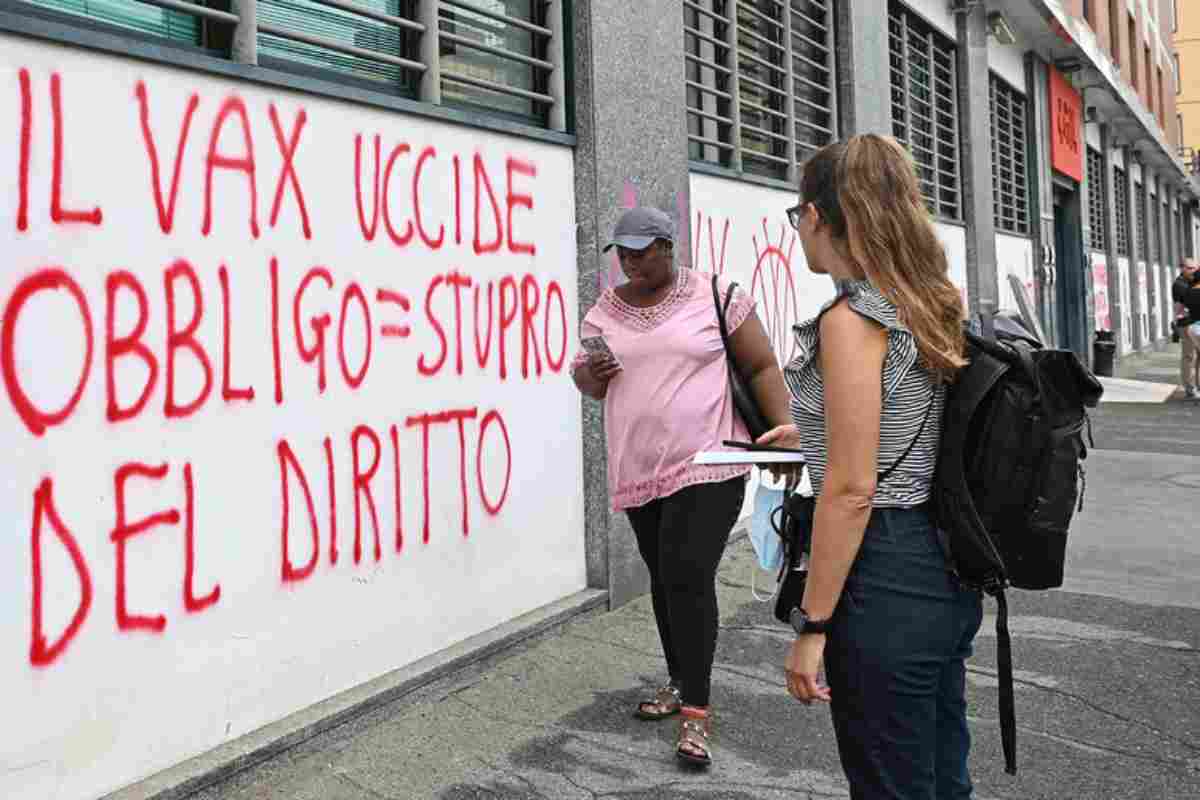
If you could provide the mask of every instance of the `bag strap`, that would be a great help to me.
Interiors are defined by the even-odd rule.
[[[735,283],[731,283],[727,295],[724,307],[721,305],[718,287],[718,276],[714,273],[712,277],[712,289],[714,304],[723,345],[726,352],[727,357],[730,357],[729,348],[729,337],[726,319],[726,311],[732,298],[733,289],[738,285]]]
[[[1013,668],[1010,636],[1008,628],[1008,606],[1004,590],[1000,588],[994,592],[998,605],[996,624],[997,640],[997,659],[999,686],[999,705],[1002,747],[1007,773],[1014,776],[1017,772],[1016,755],[1016,734]]]
[[[934,404],[936,399],[936,389],[932,389],[930,399],[918,431],[909,443],[903,454],[884,472],[879,475],[878,482],[881,483],[888,477],[895,472],[898,467],[902,464],[909,455],[921,437],[927,425]]]

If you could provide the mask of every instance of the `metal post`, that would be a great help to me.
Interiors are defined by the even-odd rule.
[[[250,65],[257,65],[257,0],[231,0],[231,11],[239,16],[239,20],[233,31],[231,50],[231,59],[238,63]]]
[[[420,61],[426,68],[421,79],[419,96],[422,101],[437,105],[441,104],[441,88],[439,32],[440,4],[439,0],[423,0],[419,5],[418,21],[425,26],[420,45]]]
[[[549,127],[554,130],[565,131],[567,127],[564,50],[564,12],[562,0],[549,0],[547,8],[547,26],[552,32],[548,47],[547,60],[555,65],[548,77],[548,94],[554,99],[549,114]]]

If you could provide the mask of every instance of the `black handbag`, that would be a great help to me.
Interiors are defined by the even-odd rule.
[[[787,625],[791,624],[790,616],[793,609],[802,606],[808,571],[807,557],[811,549],[811,540],[815,516],[816,496],[803,496],[794,490],[785,495],[783,503],[772,512],[771,520],[773,528],[783,541],[784,556],[778,579],[778,585],[773,613],[777,620]],[[880,484],[902,464],[924,432],[934,404],[935,396],[930,400],[918,431],[902,455],[885,471],[880,474],[878,480]]]
[[[816,500],[814,496],[804,496],[792,490],[785,495],[783,503],[772,512],[771,519],[772,526],[783,542],[783,559],[778,578],[778,585],[773,613],[777,620],[790,626],[790,615],[793,608],[801,607],[807,578],[807,555],[810,551]]]
[[[723,306],[719,296],[717,277],[714,273],[712,280],[712,291],[722,342],[726,357],[731,394],[735,408],[747,428],[751,441],[755,441],[771,428],[757,401],[748,382],[743,376],[729,345],[729,337],[726,319],[726,312],[737,284],[731,283],[726,293]]]

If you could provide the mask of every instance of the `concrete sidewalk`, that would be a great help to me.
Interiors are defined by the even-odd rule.
[[[791,637],[749,593],[753,553],[744,536],[731,545],[718,577],[723,621],[714,680],[716,767],[705,773],[683,767],[672,756],[676,724],[639,722],[630,715],[636,702],[664,677],[648,597],[612,613],[582,615],[512,650],[508,650],[337,727],[197,795],[197,800],[302,800],[532,798],[572,800],[676,798],[846,798],[827,709],[799,706],[783,689],[782,663]],[[1012,593],[1012,626],[1017,677],[1020,775],[1004,775],[997,719],[994,619],[985,620],[969,670],[968,702],[974,745],[971,763],[980,798],[1059,798],[1145,800],[1200,798],[1200,598],[1194,577],[1200,572],[1200,544],[1179,536],[1194,488],[1169,484],[1168,475],[1200,472],[1200,458],[1096,452],[1089,461],[1089,506],[1076,527],[1080,553],[1070,565],[1088,580],[1053,593]],[[1160,551],[1152,533],[1157,530],[1174,532]],[[1160,574],[1155,565],[1169,559],[1171,572]]]
[[[1177,343],[1170,343],[1162,350],[1154,350],[1124,357],[1117,365],[1114,377],[1121,379],[1178,386],[1180,375],[1181,345]]]

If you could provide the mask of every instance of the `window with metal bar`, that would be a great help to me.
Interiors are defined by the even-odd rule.
[[[529,0],[442,0],[439,7],[442,96],[444,103],[507,112],[520,117],[538,117],[553,102],[548,93],[549,74],[556,68],[549,58],[548,46],[552,34],[546,19],[549,3]]]
[[[168,3],[163,5],[135,0],[25,0],[32,5],[118,27],[151,36],[160,37],[176,42],[194,45],[201,44],[202,18],[184,10],[177,10],[166,6],[188,6],[188,2]]]
[[[789,180],[797,164],[836,137],[832,0],[683,0],[685,68],[689,158],[767,177]]]
[[[543,122],[553,99],[548,92],[549,75],[555,68],[549,46],[553,33],[546,18],[552,4],[530,0],[440,0],[435,32],[428,30],[429,15],[422,13],[421,0],[259,0],[260,52],[372,82],[384,91],[418,97],[421,78],[430,65],[422,62],[422,38],[433,35],[437,36],[441,102],[446,105],[461,106]]]
[[[570,0],[257,0],[257,36],[260,65],[309,73],[328,80],[374,90],[560,128],[565,125],[562,44],[560,37]],[[71,14],[138,31],[142,34],[205,46],[213,55],[228,54],[238,16],[230,11],[230,0],[22,0],[48,10],[36,13],[57,17]]]
[[[992,150],[992,174],[995,226],[997,231],[1026,235],[1030,232],[1028,204],[1028,181],[1026,167],[1026,101],[1024,96],[992,73],[989,84]]]
[[[258,0],[259,58],[267,63],[273,58],[296,64],[337,73],[342,76],[367,82],[375,89],[415,97],[422,68],[419,59],[420,25],[415,21],[416,0],[291,0]]]
[[[1133,199],[1134,205],[1135,240],[1134,245],[1137,251],[1133,254],[1134,260],[1148,260],[1149,254],[1149,245],[1145,214],[1145,206],[1146,196],[1144,186],[1141,182],[1135,182]]]
[[[907,145],[915,161],[922,191],[932,213],[945,219],[958,220],[962,218],[960,179],[960,164],[955,47],[952,41],[934,29],[899,2],[889,4],[889,44],[893,132],[896,138]]]
[[[1130,257],[1129,216],[1128,178],[1125,169],[1117,167],[1114,171],[1114,189],[1113,193],[1116,216],[1115,228],[1114,232],[1117,256]]]
[[[1088,246],[1095,251],[1106,252],[1108,245],[1108,229],[1103,187],[1104,174],[1102,153],[1089,147],[1087,151],[1086,169],[1089,225],[1089,237]]]

